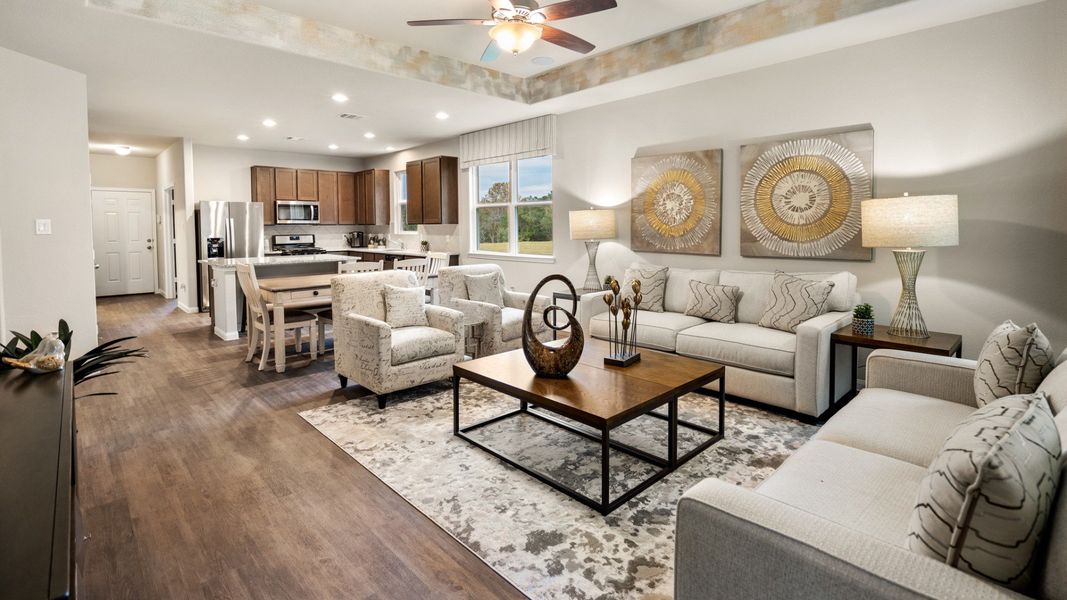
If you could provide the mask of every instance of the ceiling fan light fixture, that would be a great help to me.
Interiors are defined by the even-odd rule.
[[[514,20],[500,23],[494,26],[489,33],[490,37],[495,40],[501,50],[514,54],[518,54],[529,49],[542,35],[542,28],[527,22]]]

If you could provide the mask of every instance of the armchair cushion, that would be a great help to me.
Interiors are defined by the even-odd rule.
[[[424,287],[399,287],[391,285],[383,285],[383,291],[386,316],[385,320],[392,328],[400,328],[412,326],[428,326],[424,310],[425,294]]]
[[[456,351],[456,337],[451,333],[427,326],[411,326],[392,329],[392,333],[390,354],[392,366],[399,365],[426,358],[451,354]]]
[[[1035,323],[1023,328],[1008,320],[996,328],[986,340],[980,352],[974,379],[974,389],[979,407],[1001,398],[1018,394],[1028,394],[1034,392],[1047,374],[1052,370],[1054,360],[1048,340]]]
[[[729,324],[710,322],[687,329],[678,334],[677,352],[683,355],[717,362],[750,370],[792,377],[794,373],[797,335],[746,323]]]
[[[818,316],[826,312],[828,298],[835,284],[831,281],[809,281],[780,272],[774,275],[770,291],[770,297],[765,311],[759,322],[759,326],[795,333],[801,323]]]
[[[964,405],[899,391],[868,387],[846,405],[818,431],[814,439],[837,443],[904,461],[925,469],[939,453],[945,440],[958,424],[972,412],[973,408]]]
[[[504,306],[502,279],[498,273],[487,273],[476,275],[465,275],[464,278],[466,285],[468,299],[473,301],[489,303],[503,308]]]
[[[517,308],[506,307],[501,310],[501,339],[507,341],[515,339],[521,336],[522,332],[522,324],[524,311]]]
[[[1043,393],[1006,397],[976,410],[956,428],[930,466],[928,474],[921,484],[908,530],[908,547],[915,552],[1018,591],[1027,591],[1033,574],[1034,553],[1039,551],[1045,525],[1054,506],[1060,472],[1060,436]]]

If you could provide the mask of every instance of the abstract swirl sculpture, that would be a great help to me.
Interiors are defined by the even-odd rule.
[[[580,360],[584,347],[584,333],[574,314],[577,310],[578,296],[571,281],[563,275],[553,274],[542,279],[530,294],[524,310],[522,337],[524,355],[537,376],[551,378],[565,378]],[[547,327],[556,331],[570,327],[570,335],[562,345],[546,345],[536,338],[531,321],[535,299],[541,288],[550,281],[563,281],[573,299],[572,312],[554,304],[547,307],[543,312],[542,317]],[[568,318],[565,325],[555,325],[555,318],[549,319],[549,313],[561,312]]]

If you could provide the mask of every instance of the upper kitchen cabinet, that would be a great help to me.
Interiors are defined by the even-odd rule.
[[[318,201],[318,172],[313,170],[297,170],[297,200],[306,201]]]
[[[408,196],[408,223],[413,224],[458,224],[458,158],[449,156],[440,156],[411,162],[406,164]]]
[[[359,224],[357,217],[356,192],[356,173],[348,172],[337,172],[337,212],[338,218],[337,223],[344,225],[354,225]]]
[[[277,167],[273,169],[275,174],[275,198],[278,200],[289,200],[293,201],[297,200],[297,175],[295,169]]]
[[[331,171],[317,171],[317,190],[319,205],[319,224],[338,224],[338,200],[339,196],[338,179],[339,173]]]
[[[268,225],[275,224],[276,219],[275,208],[275,169],[271,167],[253,166],[251,170],[251,188],[252,202],[263,203],[264,224]]]
[[[390,218],[390,171],[378,169],[362,171],[355,174],[356,202],[356,224],[384,226],[389,224]]]

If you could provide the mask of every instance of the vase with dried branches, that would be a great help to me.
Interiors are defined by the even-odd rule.
[[[640,354],[637,350],[637,326],[638,308],[643,299],[640,281],[635,280],[630,283],[632,293],[632,297],[623,297],[621,285],[613,278],[610,283],[610,290],[603,297],[611,316],[609,323],[609,354],[604,359],[605,364],[623,367],[629,366],[640,361]]]

